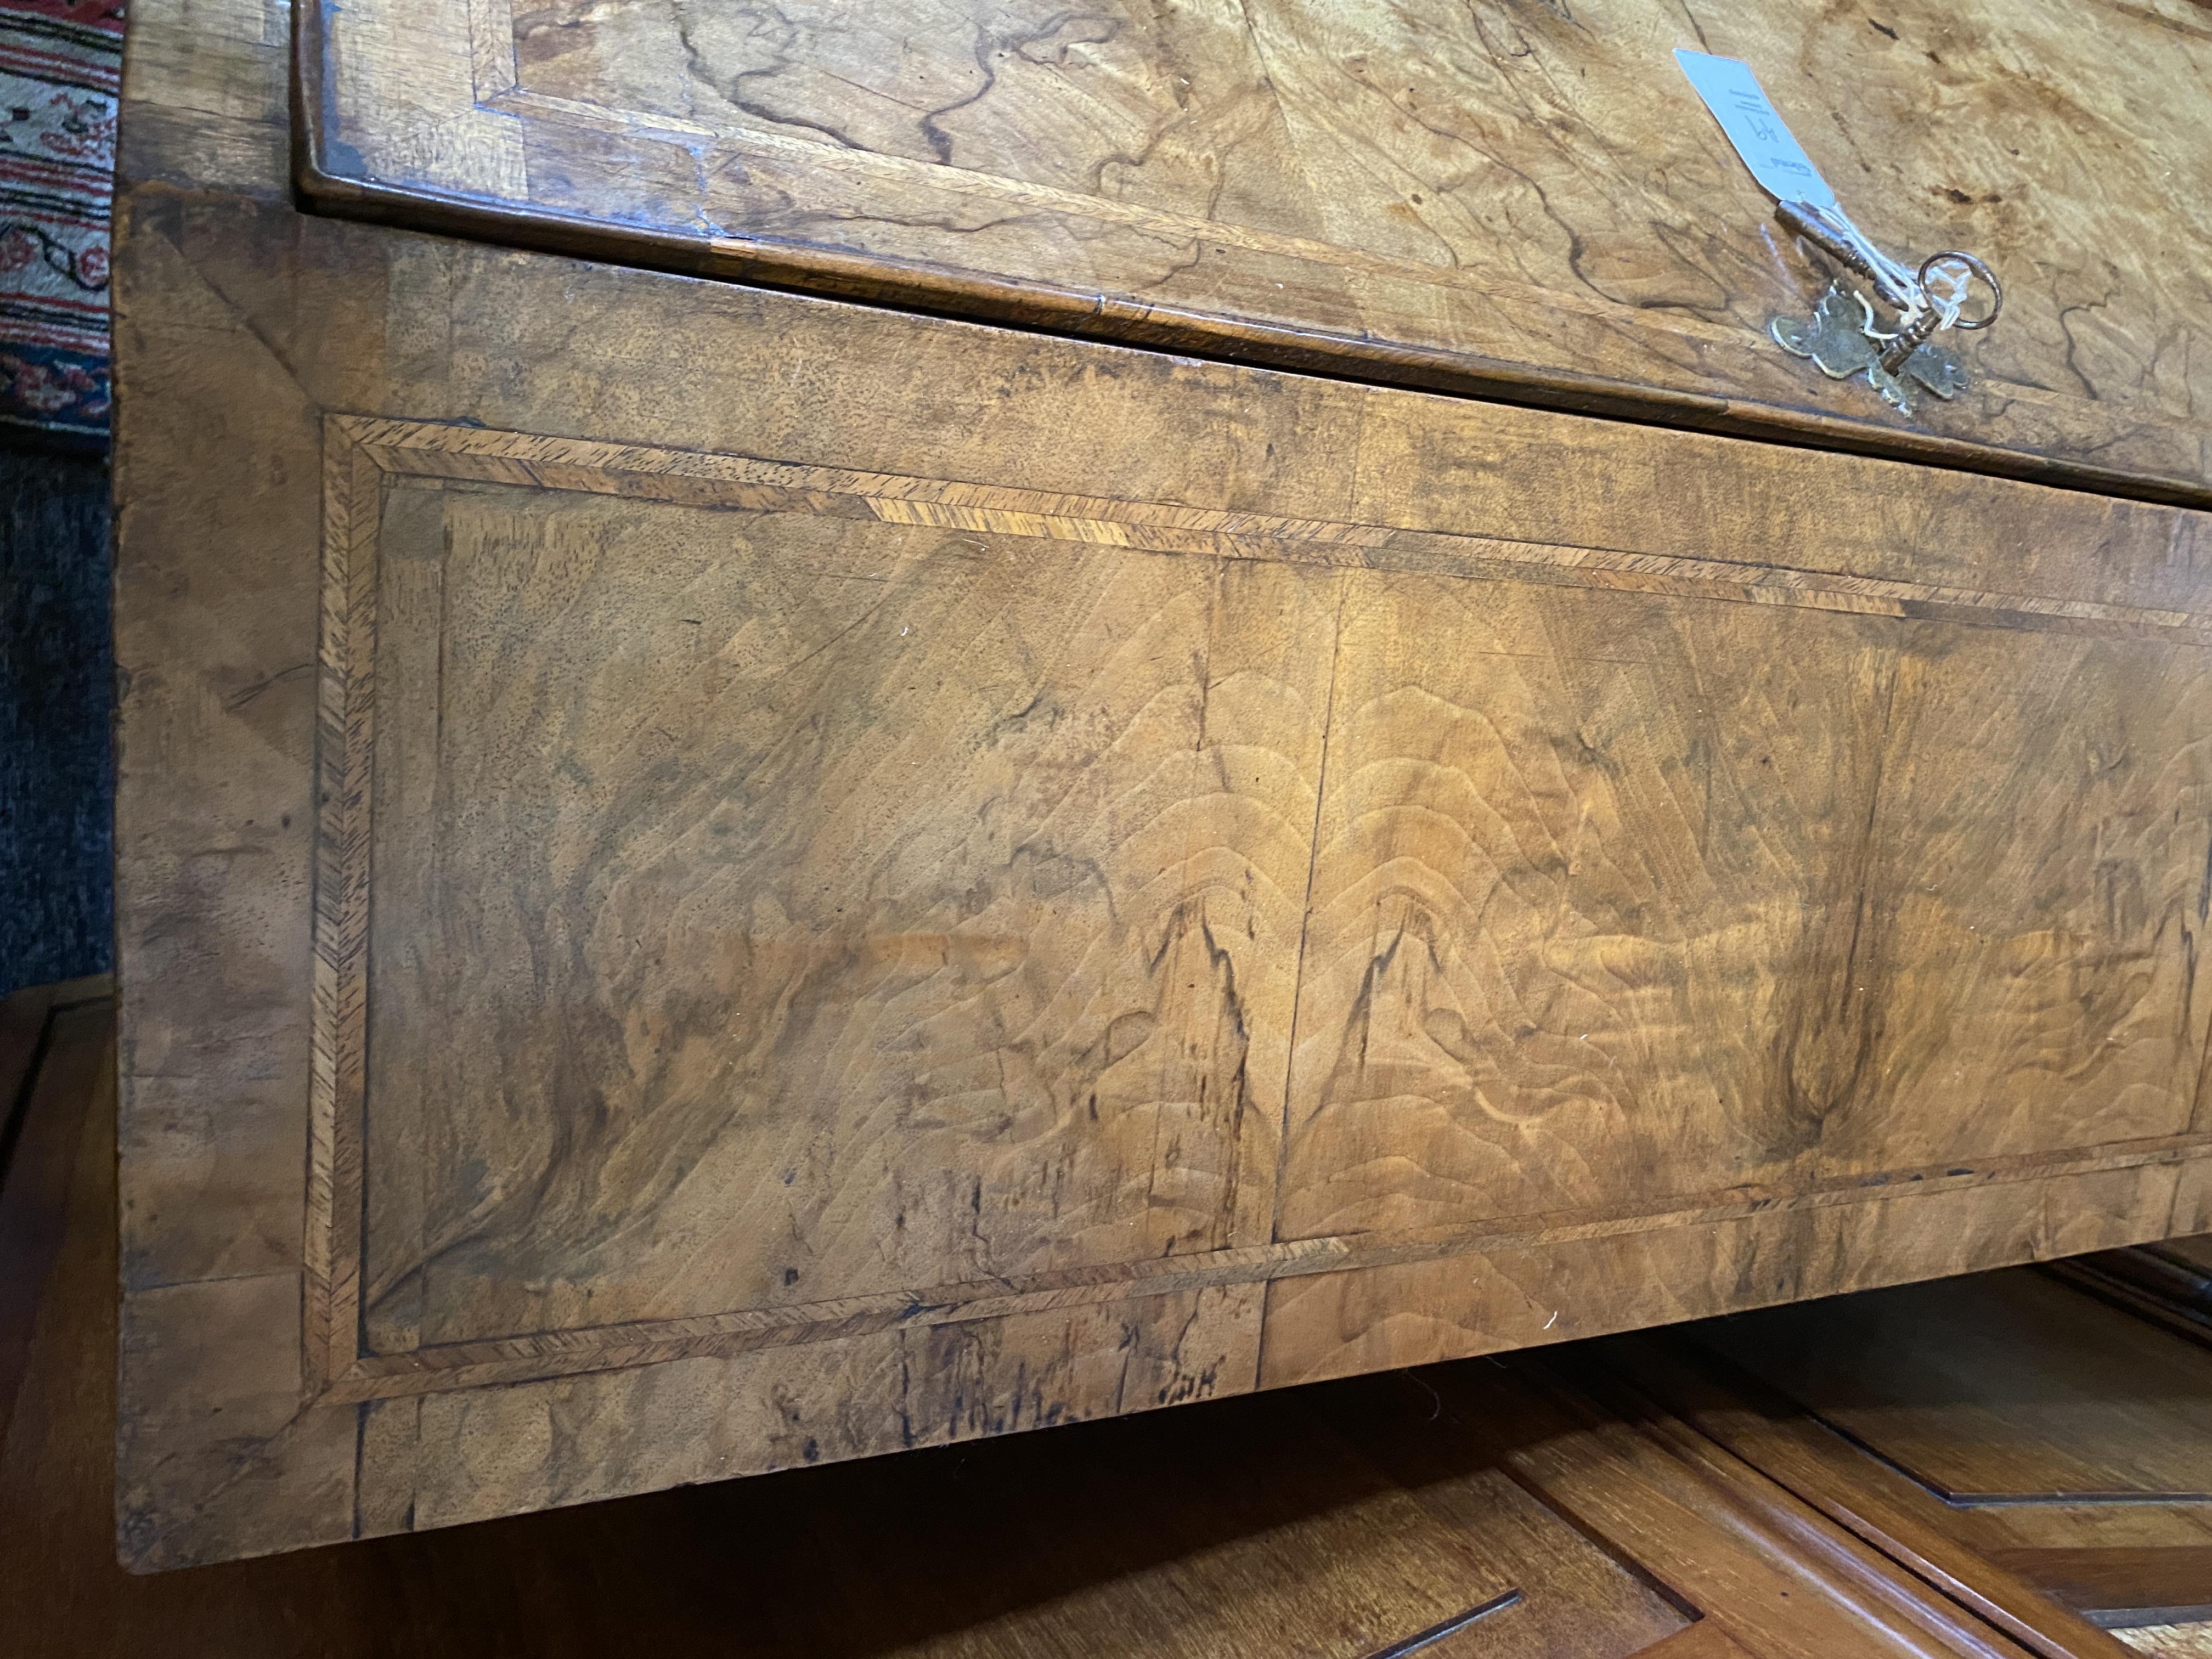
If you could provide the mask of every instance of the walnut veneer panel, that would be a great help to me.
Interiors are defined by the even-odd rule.
[[[1673,421],[1759,428],[2200,495],[2212,484],[2212,303],[2200,276],[2212,249],[2212,24],[2187,0],[2084,7],[2061,0],[1909,0],[1874,11],[1742,0],[1687,9],[1663,0],[1462,4],[1443,0],[1191,0],[1174,5],[782,3],[356,0],[305,14],[307,190],[341,210],[923,303],[1112,335],[1588,406],[1632,402]],[[1790,239],[1674,64],[1676,46],[1746,58],[1874,240],[1902,255],[1960,246],[1987,257],[2009,285],[2005,319],[1962,348],[1977,384],[1960,402],[1899,417],[1863,383],[1832,384],[1765,337],[1773,316],[1806,313],[1827,280],[1820,258]]]
[[[125,134],[199,131],[210,186],[183,191],[128,137],[118,246],[118,774],[124,1316],[119,1493],[125,1551],[141,1565],[232,1556],[1062,1422],[2212,1227],[2212,1129],[2198,1103],[2209,1012],[2194,983],[2212,830],[2203,517],[1994,479],[1188,361],[300,216],[276,193],[266,112],[216,118],[167,98],[179,13],[142,10]]]

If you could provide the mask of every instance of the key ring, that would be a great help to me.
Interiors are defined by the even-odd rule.
[[[1969,331],[1989,327],[2002,307],[2002,289],[1984,263],[1964,251],[1952,250],[1929,256],[1920,266],[1915,279],[1918,292],[1913,307],[1902,316],[1898,331],[1888,337],[1877,357],[1881,368],[1893,377],[1903,372],[1916,353],[1942,329],[1955,326]],[[1938,264],[1948,262],[1963,264],[1970,268],[1954,294],[1944,301],[1936,301],[1927,279]],[[1989,311],[1978,319],[1966,320],[1958,314],[1972,279],[1978,274],[1990,289],[1994,299]]]
[[[1913,412],[1918,386],[1948,400],[1966,388],[1966,375],[1956,358],[1935,343],[1936,335],[1949,327],[1973,332],[1990,327],[2002,311],[2006,295],[1987,263],[1964,250],[1944,250],[1923,259],[1916,271],[1884,254],[1841,210],[1801,201],[1780,200],[1775,215],[1782,225],[1870,283],[1875,299],[1897,313],[1893,329],[1882,330],[1866,296],[1840,281],[1832,283],[1808,321],[1775,318],[1768,332],[1787,352],[1812,358],[1823,373],[1839,379],[1863,369],[1883,398],[1908,415]],[[1960,315],[1977,277],[1990,293],[1987,310],[1972,318]]]
[[[1929,278],[1931,270],[1946,261],[1967,266],[1967,277],[1960,283],[1957,301],[1962,305],[1972,278],[1978,276],[1990,292],[1990,303],[1987,313],[1978,319],[1967,319],[1954,312],[1946,325],[1967,331],[1986,329],[1996,320],[2005,301],[2002,285],[1986,264],[1976,256],[1960,250],[1948,250],[1929,256],[1921,265],[1915,278],[1923,295],[1929,293]]]

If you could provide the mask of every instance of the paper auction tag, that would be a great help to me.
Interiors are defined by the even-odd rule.
[[[1779,201],[1807,203],[1829,210],[1838,207],[1836,197],[1768,100],[1750,69],[1740,61],[1678,49],[1674,54],[1680,67],[1758,183]]]

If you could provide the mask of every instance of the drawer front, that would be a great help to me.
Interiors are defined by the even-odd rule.
[[[125,1554],[147,1565],[234,1555],[1059,1423],[2212,1227],[2196,962],[2212,855],[2204,518],[1995,479],[1231,368],[297,217],[285,209],[140,190],[125,206],[118,485],[125,1313],[120,1492]]]

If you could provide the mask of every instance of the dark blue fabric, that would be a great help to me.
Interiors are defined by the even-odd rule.
[[[0,991],[106,970],[112,960],[112,653],[109,629],[109,495],[106,458],[0,447]]]

